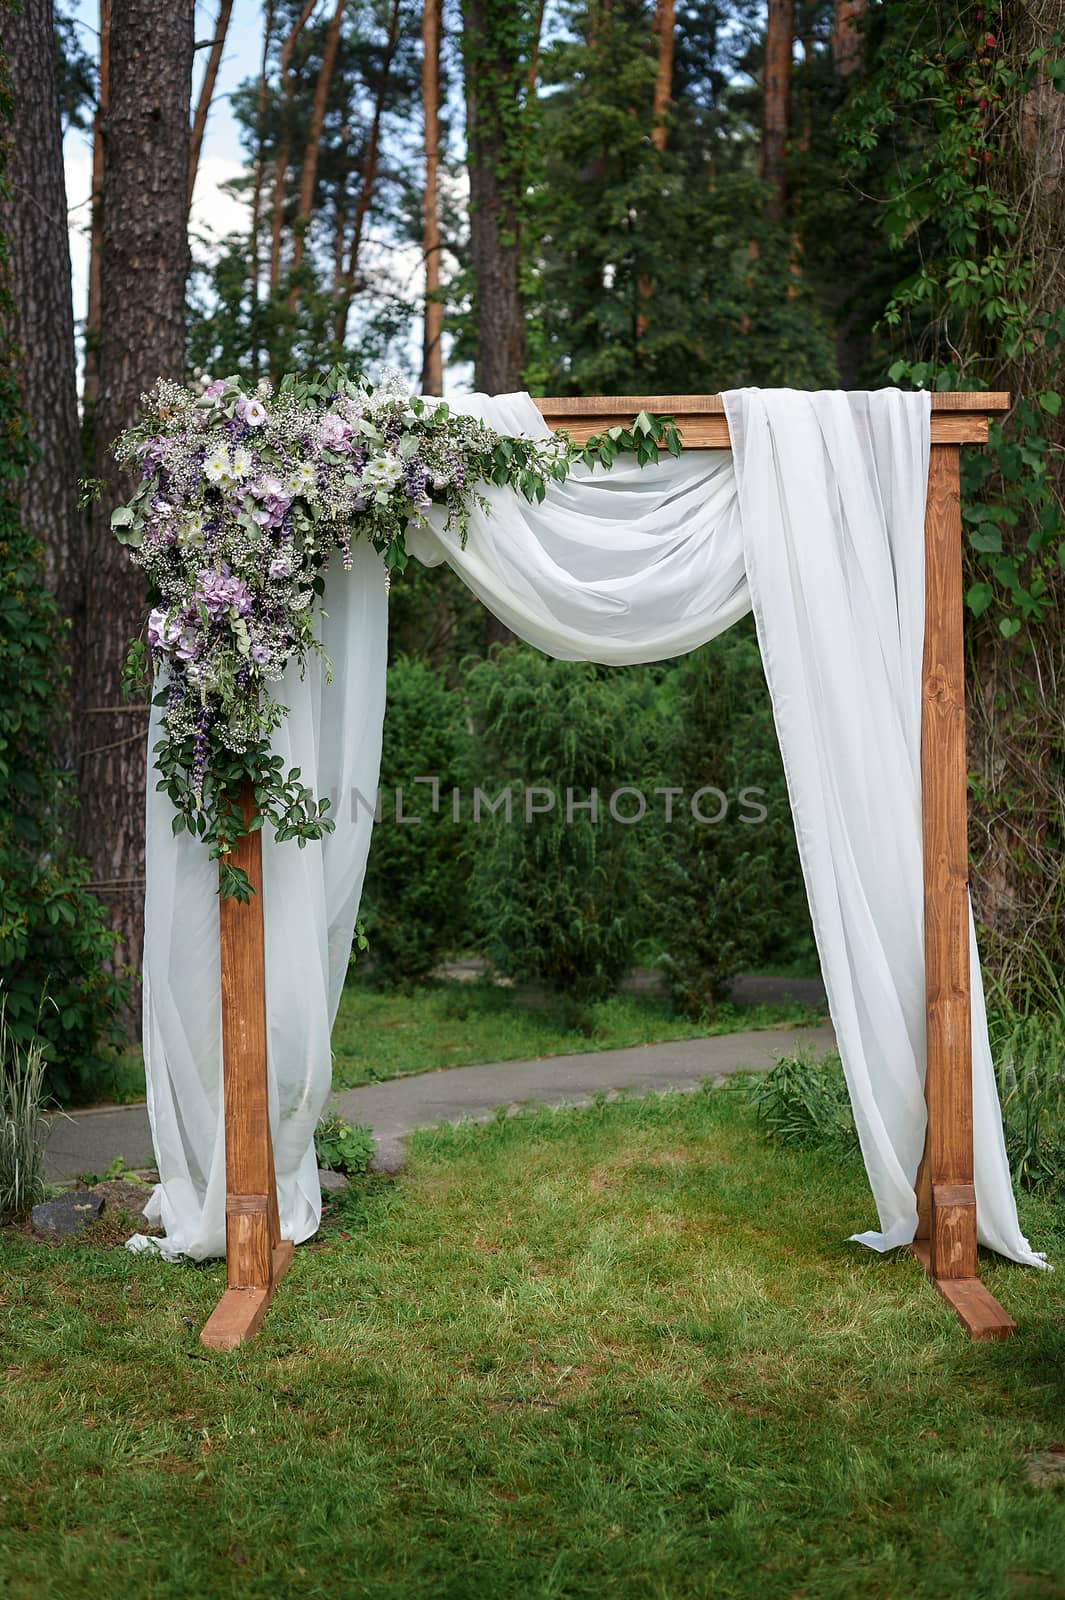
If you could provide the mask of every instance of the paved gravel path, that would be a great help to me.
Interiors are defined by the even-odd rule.
[[[830,1026],[810,1028],[778,1028],[581,1054],[451,1068],[364,1086],[334,1094],[332,1104],[349,1120],[369,1127],[381,1137],[400,1138],[416,1129],[448,1121],[485,1120],[501,1107],[531,1103],[554,1105],[587,1103],[600,1093],[614,1091],[645,1093],[672,1089],[691,1090],[704,1080],[745,1070],[767,1070],[780,1054],[801,1047],[820,1055],[835,1046]],[[153,1155],[146,1107],[138,1106],[100,1108],[55,1118],[47,1148],[46,1175],[54,1183],[88,1172],[103,1173],[118,1156],[132,1169],[152,1165]]]

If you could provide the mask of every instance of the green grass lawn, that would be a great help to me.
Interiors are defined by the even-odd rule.
[[[381,990],[355,978],[345,988],[333,1034],[334,1087],[343,1088],[444,1067],[601,1050],[665,1040],[700,1037],[776,1025],[793,1025],[817,1020],[816,1014],[800,1004],[777,1006],[720,1004],[713,1021],[691,1022],[674,1011],[667,997],[650,994],[623,994],[587,1006],[482,981],[468,982],[429,980],[412,991]]]
[[[221,1264],[180,1268],[91,1246],[37,1246],[11,1230],[1,1236],[0,1593],[37,1600],[365,1597],[369,1600],[819,1600],[1065,1596],[1065,1481],[1036,1487],[1025,1473],[1026,1454],[1065,1446],[1065,1305],[1061,1277],[986,1262],[986,1278],[1022,1328],[1011,1345],[973,1347],[908,1255],[879,1258],[843,1240],[874,1217],[857,1164],[765,1144],[740,1093],[729,1089],[547,1112],[419,1136],[403,1183],[352,1197],[297,1256],[256,1343],[229,1356],[208,1355],[196,1336],[224,1282]],[[1027,1203],[1025,1222],[1038,1243],[1064,1254],[1051,1208]]]

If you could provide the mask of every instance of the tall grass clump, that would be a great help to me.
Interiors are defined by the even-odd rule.
[[[1003,1117],[1007,1155],[1013,1180],[1021,1188],[1053,1198],[1065,1190],[1065,1004],[1050,1012],[1021,1009],[998,1001],[990,1010],[989,1027]]]
[[[781,1144],[850,1152],[859,1147],[846,1084],[839,1055],[832,1052],[816,1060],[809,1051],[804,1050],[782,1057],[765,1076],[754,1083],[750,1095],[760,1126],[769,1138]]]
[[[44,1184],[42,1174],[44,1146],[41,1112],[45,1093],[45,1056],[40,1041],[33,1039],[28,1042],[15,1036],[8,1027],[5,999],[0,1004],[0,1215],[21,1215],[44,1197]]]

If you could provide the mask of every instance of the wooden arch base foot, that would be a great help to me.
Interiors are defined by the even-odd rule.
[[[951,1278],[937,1277],[932,1273],[930,1242],[925,1239],[915,1241],[909,1248],[925,1269],[940,1294],[955,1313],[972,1340],[978,1342],[1003,1341],[1016,1333],[1016,1324],[978,1277]]]
[[[201,1343],[210,1350],[230,1350],[250,1340],[257,1331],[264,1318],[277,1284],[292,1261],[294,1246],[290,1241],[283,1241],[273,1248],[271,1281],[266,1288],[227,1288],[201,1332]]]

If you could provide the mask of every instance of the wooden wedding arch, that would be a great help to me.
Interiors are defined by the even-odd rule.
[[[987,443],[989,420],[1009,409],[1008,394],[942,393],[932,396],[930,461],[925,524],[926,605],[923,666],[922,751],[926,997],[927,1015],[926,1144],[916,1184],[919,1224],[912,1249],[973,1339],[1006,1339],[1016,1325],[978,1278],[974,1179],[961,521],[959,469],[960,446]],[[208,1348],[230,1349],[253,1337],[294,1249],[280,1234],[268,1101],[261,832],[244,837],[233,861],[247,873],[255,893],[250,902],[219,901],[226,1173],[227,1288],[200,1335]],[[731,443],[721,395],[549,398],[535,402],[551,428],[564,428],[579,442],[616,424],[627,425],[641,409],[676,417],[685,449],[728,449]],[[254,804],[249,791],[243,799],[247,817]]]

